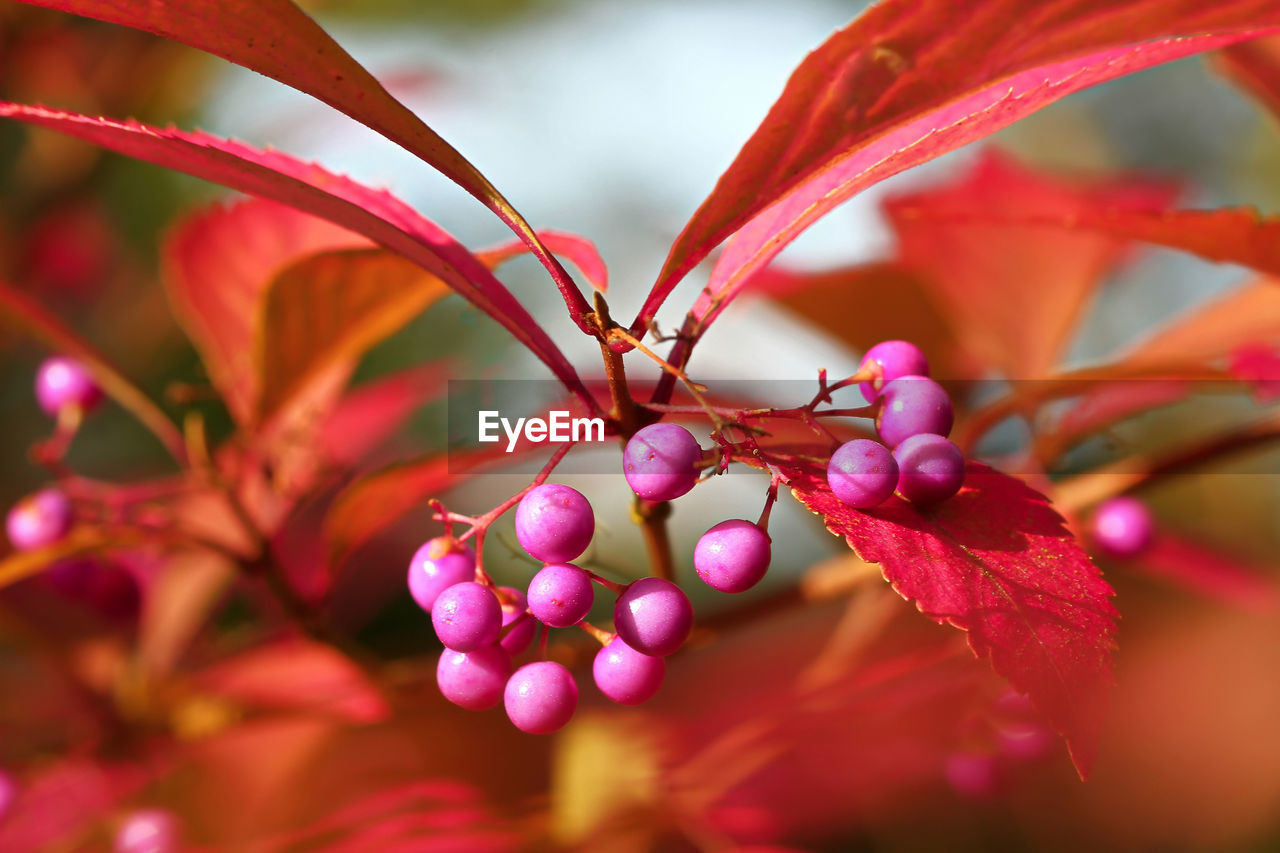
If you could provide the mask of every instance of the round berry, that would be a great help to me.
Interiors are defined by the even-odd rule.
[[[468,652],[462,652],[446,649],[439,658],[437,669],[437,683],[441,692],[450,702],[470,710],[485,710],[496,706],[502,699],[506,683],[512,672],[511,654],[500,645],[490,645]]]
[[[537,628],[535,620],[527,612],[527,600],[524,592],[512,587],[499,587],[500,592],[505,594],[502,598],[502,634],[499,644],[513,657],[522,653],[531,645]]]
[[[889,340],[877,344],[868,349],[860,365],[859,371],[873,363],[879,366],[881,376],[877,379],[861,383],[859,387],[866,401],[870,403],[875,401],[885,383],[904,376],[929,376],[929,365],[922,351],[912,343],[900,340]]]
[[[615,702],[626,705],[636,705],[644,703],[654,696],[661,686],[665,676],[666,666],[664,658],[647,655],[637,651],[627,644],[619,637],[615,637],[596,654],[593,664],[593,678],[597,686],[604,695]]]
[[[490,588],[477,582],[469,581],[451,586],[442,591],[436,600],[432,612],[432,623],[438,637],[445,646],[456,651],[468,652],[497,642],[502,624],[502,610],[499,600]]]
[[[65,408],[74,406],[85,413],[92,409],[102,400],[102,392],[86,368],[78,361],[71,358],[59,356],[48,359],[41,364],[36,375],[35,392],[40,407],[49,415],[56,416]]]
[[[561,664],[549,661],[540,661],[525,665],[516,671],[506,683],[504,694],[504,704],[508,717],[516,727],[530,734],[547,734],[557,731],[569,722],[575,712],[578,700],[578,688],[570,672]]]
[[[414,599],[423,610],[430,612],[440,593],[445,589],[456,584],[474,580],[475,574],[475,555],[472,549],[447,536],[440,536],[430,540],[420,547],[411,559],[407,577],[409,590]]]
[[[653,501],[669,501],[684,495],[692,489],[698,478],[697,464],[701,458],[702,450],[693,435],[681,425],[660,422],[649,425],[636,432],[627,443],[623,455],[624,475],[630,487],[639,497]]]
[[[764,576],[771,560],[771,539],[757,524],[741,519],[732,519],[713,525],[696,543],[693,559],[696,571],[700,578],[710,586],[723,592],[736,593],[745,591],[756,585]]]
[[[562,628],[578,624],[586,617],[593,603],[594,592],[590,576],[580,568],[570,563],[558,563],[546,566],[535,575],[529,586],[527,599],[529,609],[533,616],[548,626]]]
[[[902,376],[885,384],[881,392],[882,407],[876,419],[876,427],[881,440],[890,447],[895,447],[910,436],[929,433],[944,436],[948,435],[953,424],[953,411],[951,402],[945,390],[937,383],[925,376]]]
[[[115,838],[114,849],[115,853],[171,853],[179,849],[179,834],[177,821],[174,815],[167,811],[158,809],[148,809],[136,812],[127,817],[120,826]]]
[[[878,442],[867,439],[855,439],[840,446],[832,455],[827,468],[827,481],[833,493],[842,503],[855,508],[869,508],[877,505],[889,498],[897,487],[899,476],[898,465],[891,452]]]
[[[74,510],[70,499],[62,492],[56,489],[45,489],[22,500],[10,509],[6,519],[6,532],[11,543],[16,550],[23,551],[38,549],[55,543],[63,538],[71,529],[74,519]]]
[[[1092,535],[1099,547],[1109,555],[1122,558],[1134,557],[1146,549],[1152,540],[1154,524],[1151,514],[1145,504],[1137,498],[1123,496],[1107,500],[1095,510],[1092,520]]]
[[[934,504],[948,499],[959,491],[965,479],[965,462],[962,453],[956,445],[939,435],[924,433],[906,438],[893,452],[899,472],[897,490],[907,500],[920,505]]]
[[[578,558],[586,549],[594,533],[594,515],[590,504],[584,496],[573,488],[560,484],[543,484],[533,489],[521,500],[516,512],[515,531],[519,543],[531,556],[545,563],[564,563]]]
[[[650,577],[634,581],[618,598],[613,612],[616,633],[632,648],[644,654],[655,656],[665,656],[677,650],[687,638],[693,623],[692,605],[682,590],[672,582],[663,579]]]

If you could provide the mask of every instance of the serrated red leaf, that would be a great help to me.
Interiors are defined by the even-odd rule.
[[[251,194],[269,198],[327,220],[370,239],[413,262],[439,278],[495,320],[532,351],[569,388],[586,400],[590,400],[573,368],[549,336],[483,263],[443,230],[385,191],[378,191],[279,152],[258,150],[247,145],[198,132],[156,129],[136,122],[123,122],[0,101],[0,116],[53,129],[117,152]]]
[[[678,238],[632,328],[642,332],[677,282],[726,238],[734,234],[717,261],[702,300],[711,303],[729,302],[749,275],[764,265],[812,222],[854,194],[887,177],[987,135],[1073,92],[1164,62],[1236,43],[1280,27],[1280,9],[1262,0],[1239,0],[1211,5],[1178,2],[1155,6],[1142,0],[994,0],[965,4],[888,0],[873,7],[810,54],[794,72],[780,98]]]
[[[138,29],[177,41],[236,63],[315,97],[395,142],[447,176],[496,214],[528,245],[554,279],[576,323],[583,328],[590,309],[576,285],[518,212],[474,165],[399,101],[291,0],[186,0],[180,3],[122,3],[117,0],[20,0],[25,2]]]
[[[981,464],[971,462],[962,492],[935,508],[920,509],[895,496],[874,510],[860,511],[844,505],[830,492],[825,475],[826,447],[766,452],[765,457],[782,471],[794,495],[864,559],[880,564],[885,578],[926,616],[967,631],[970,648],[1020,691],[1026,693],[1067,740],[1077,770],[1086,777],[1094,761],[1105,715],[1112,670],[1116,612],[1110,601],[1113,591],[1045,498],[1021,482]]]

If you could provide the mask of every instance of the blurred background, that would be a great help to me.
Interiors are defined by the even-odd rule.
[[[61,818],[71,829],[47,849],[80,849],[134,804],[177,811],[193,845],[219,849],[317,849],[342,835],[287,840],[323,813],[391,785],[417,785],[413,808],[436,814],[446,849],[730,849],[739,844],[817,849],[1280,850],[1280,621],[1273,610],[1229,602],[1114,563],[1103,564],[1122,615],[1115,709],[1093,780],[1080,784],[1060,746],[971,662],[960,642],[863,578],[866,570],[798,504],[783,500],[774,516],[775,564],[764,586],[730,605],[689,587],[709,634],[672,662],[668,685],[650,707],[624,712],[587,697],[576,721],[555,739],[518,738],[497,711],[471,715],[446,705],[420,677],[436,640],[403,588],[404,567],[416,546],[437,531],[423,506],[347,562],[325,606],[335,625],[378,662],[394,700],[392,713],[258,720],[197,708],[172,753],[157,729],[108,760],[35,671],[43,665],[19,618],[0,620],[0,766],[80,797]],[[779,93],[792,67],[862,7],[830,0],[623,3],[610,0],[367,0],[304,4],[336,39],[491,179],[533,224],[587,235],[610,264],[612,314],[628,318],[638,309],[674,238]],[[225,195],[219,188],[6,122],[0,125],[0,276],[41,300],[170,411],[199,410],[215,445],[234,431],[194,348],[174,320],[161,283],[161,247],[178,217]],[[280,149],[393,191],[473,248],[504,242],[505,230],[486,210],[414,158],[315,101],[255,74],[143,34],[0,0],[0,98],[206,131]],[[1270,213],[1280,199],[1280,137],[1275,123],[1195,58],[1148,71],[1063,100],[989,140],[1025,164],[1076,176],[1135,173],[1178,181],[1180,206],[1254,205]],[[1147,495],[1163,525],[1191,534],[1274,587],[1280,528],[1277,456],[1263,450],[1208,473],[1171,478]],[[1246,271],[1145,248],[1090,300],[1063,367],[1097,361],[1248,279]],[[744,298],[708,334],[690,368],[698,380],[812,380],[818,368],[852,373],[867,342],[815,325],[802,307]],[[454,378],[546,378],[541,366],[464,301],[448,297],[362,361],[355,384],[449,355]],[[885,197],[949,180],[979,157],[974,145],[866,191],[805,234],[779,260],[791,270],[815,271],[877,261],[893,253],[894,235],[880,209]],[[0,506],[8,507],[49,480],[27,451],[50,434],[52,424],[33,402],[32,381],[45,350],[9,329],[0,330]],[[76,437],[67,462],[86,477],[129,484],[168,474],[172,463],[127,413],[109,404]],[[766,483],[725,476],[682,499],[671,525],[684,579],[696,535],[720,519],[758,514]],[[591,497],[602,526],[590,559],[622,575],[638,573],[641,548],[618,477],[584,473],[565,480]],[[1124,424],[1120,447],[1141,447],[1256,414],[1248,394],[1202,395]],[[523,258],[502,275],[577,365],[597,364],[595,343],[574,331],[541,267]],[[373,460],[382,465],[444,447],[445,403],[426,403]],[[205,664],[246,645],[244,603],[233,597],[201,635],[194,658]],[[84,668],[102,644],[128,647],[136,627],[95,617],[67,629],[67,652]],[[519,489],[528,477],[493,472],[449,493],[449,507],[478,513]],[[494,574],[509,584],[526,575],[507,523],[490,541]],[[805,608],[772,606],[803,578],[854,590]],[[662,329],[675,328],[705,278],[704,269],[684,282],[657,318]],[[1013,739],[1019,760],[996,767],[981,760],[992,737]],[[104,765],[92,785],[66,773],[66,755]],[[258,806],[222,820],[238,801],[229,789],[253,793]],[[12,588],[5,611],[26,608],[28,591]],[[265,767],[246,757],[266,749],[278,756]]]

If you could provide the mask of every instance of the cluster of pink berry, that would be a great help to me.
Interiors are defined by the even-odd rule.
[[[880,442],[869,439],[855,439],[844,444],[831,455],[827,470],[828,485],[839,500],[854,508],[872,508],[896,493],[918,505],[936,504],[955,495],[965,478],[965,460],[959,448],[947,439],[954,420],[952,404],[946,391],[928,376],[929,366],[922,352],[908,341],[883,341],[867,351],[859,372],[873,372],[876,377],[860,386],[867,401],[878,406],[875,423]]]

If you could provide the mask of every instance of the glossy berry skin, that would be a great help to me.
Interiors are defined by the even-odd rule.
[[[423,610],[430,612],[439,594],[445,589],[456,584],[475,580],[475,555],[472,549],[447,536],[441,536],[431,539],[419,548],[410,562],[407,578],[408,586],[413,598]]]
[[[1125,558],[1137,556],[1145,550],[1152,540],[1154,523],[1150,512],[1144,503],[1137,498],[1122,496],[1105,501],[1096,509],[1092,518],[1092,535],[1098,546],[1106,553],[1114,557]]]
[[[840,446],[832,455],[827,468],[827,481],[833,493],[842,503],[855,508],[871,508],[888,499],[897,488],[899,476],[898,465],[891,452],[878,442],[867,439],[855,439]]]
[[[957,493],[964,483],[965,475],[965,461],[962,453],[956,445],[939,435],[924,433],[907,438],[893,451],[899,473],[897,490],[902,497],[918,505],[931,505],[945,500]]]
[[[576,559],[587,549],[594,532],[594,514],[589,502],[582,494],[568,486],[551,483],[535,487],[521,500],[516,512],[515,531],[520,545],[534,558],[545,563],[565,563]]]
[[[457,651],[468,652],[497,642],[502,624],[502,609],[497,597],[489,587],[476,582],[469,581],[453,585],[441,592],[432,609],[432,623],[438,637],[447,648]]]
[[[147,809],[130,814],[120,826],[115,838],[114,849],[115,853],[175,853],[179,848],[179,833],[177,819],[169,812],[158,809]]]
[[[693,623],[693,610],[689,599],[677,585],[664,579],[648,577],[635,581],[618,597],[614,612],[615,631],[634,650],[653,656],[665,656],[677,650],[687,638]]]
[[[506,683],[512,672],[511,655],[501,645],[490,645],[465,653],[446,649],[439,658],[437,669],[437,683],[443,696],[451,702],[469,710],[486,710],[496,706],[503,698]]]
[[[65,537],[74,523],[74,509],[70,499],[62,492],[53,488],[42,490],[22,500],[11,508],[6,518],[6,532],[14,550],[27,551],[51,545]]]
[[[499,587],[499,590],[505,593],[510,602],[504,599],[502,603],[502,635],[499,643],[513,658],[528,649],[532,642],[537,629],[535,619],[526,612],[528,604],[524,592],[512,587]],[[507,626],[512,626],[509,631]]]
[[[930,372],[928,362],[922,351],[912,343],[900,340],[889,340],[877,344],[868,349],[860,365],[860,371],[871,363],[878,364],[882,375],[880,379],[861,383],[859,387],[866,401],[870,403],[875,401],[885,383],[903,376],[928,376]]]
[[[597,686],[605,696],[615,702],[626,705],[639,705],[653,697],[662,685],[666,670],[665,659],[640,653],[628,645],[620,637],[615,637],[597,653],[593,663],[593,678]]]
[[[698,478],[697,464],[703,453],[697,441],[689,431],[680,425],[660,422],[649,425],[636,432],[627,443],[623,455],[623,471],[628,484],[639,497],[653,501],[669,501],[684,495],[692,489]]]
[[[545,566],[531,580],[528,590],[528,607],[533,616],[548,626],[562,628],[578,624],[586,617],[594,601],[594,591],[591,579],[587,572],[572,564],[560,563]]]
[[[726,593],[737,593],[745,591],[756,585],[765,575],[771,560],[771,540],[767,533],[754,523],[740,519],[731,519],[714,525],[697,542],[694,552],[694,565],[699,577],[711,587]]]
[[[561,664],[549,661],[540,661],[525,665],[516,671],[507,682],[504,691],[504,704],[508,717],[517,728],[531,734],[547,734],[557,731],[569,722],[575,712],[578,700],[578,687],[569,671]]]
[[[78,360],[60,356],[48,359],[41,364],[36,374],[35,391],[38,404],[48,415],[57,416],[64,408],[75,407],[86,413],[102,402],[102,392],[87,370]]]
[[[908,437],[919,434],[949,435],[954,419],[952,404],[945,390],[937,383],[927,377],[917,376],[904,376],[887,383],[881,391],[882,408],[876,419],[876,427],[881,440],[893,449]]]

